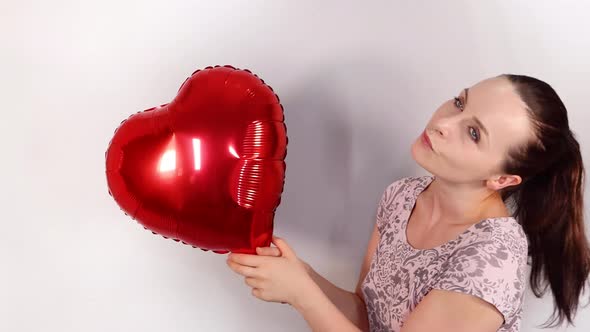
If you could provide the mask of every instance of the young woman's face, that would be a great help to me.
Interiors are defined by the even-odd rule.
[[[421,132],[411,147],[412,155],[418,164],[434,175],[458,182],[468,182],[486,179],[494,175],[499,175],[501,165],[510,147],[523,144],[532,137],[531,123],[527,115],[526,107],[512,85],[507,79],[501,77],[484,80],[465,90],[458,91],[457,99],[451,98],[440,106],[434,113],[424,130],[432,145],[432,149],[425,144]]]

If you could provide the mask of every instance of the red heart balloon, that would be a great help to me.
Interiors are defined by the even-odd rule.
[[[172,102],[134,114],[122,122],[115,132],[106,152],[106,176],[110,194],[125,213],[156,234],[216,253],[237,252],[253,254],[257,246],[269,246],[272,238],[274,213],[280,203],[284,182],[287,140],[283,109],[278,97],[264,81],[250,71],[227,66],[215,66],[195,71],[181,86],[177,95]]]

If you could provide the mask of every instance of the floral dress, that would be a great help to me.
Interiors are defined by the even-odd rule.
[[[419,194],[434,180],[434,176],[402,178],[387,187],[378,206],[376,221],[380,239],[366,278],[362,282],[362,291],[366,304],[371,331],[399,331],[408,315],[432,289],[452,291],[476,296],[495,306],[503,316],[504,321],[498,332],[519,332],[526,281],[525,273],[528,247],[527,239],[520,224],[512,217],[500,217],[483,219],[470,227],[453,240],[431,249],[417,249],[411,246],[406,237],[407,222],[414,207]]]

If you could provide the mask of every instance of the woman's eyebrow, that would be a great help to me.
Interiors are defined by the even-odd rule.
[[[473,121],[476,122],[476,123],[488,137],[489,139],[489,134],[486,127],[483,124],[477,117],[473,116]],[[465,100],[463,104],[463,107],[466,107],[468,99],[468,94],[469,88],[465,88],[464,90],[465,96]]]
[[[475,116],[473,116],[473,121],[476,122],[476,123],[488,137],[489,139],[489,134],[486,128],[480,120]]]
[[[465,88],[464,91],[465,95],[465,99],[464,106],[466,106],[468,98],[468,92],[469,88]]]

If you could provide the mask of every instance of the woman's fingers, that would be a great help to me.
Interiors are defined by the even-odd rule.
[[[248,277],[257,277],[256,268],[250,266],[242,265],[238,263],[236,263],[230,260],[225,261],[229,267],[235,272],[243,276]]]
[[[227,259],[228,261],[232,261],[239,264],[248,266],[253,267],[258,267],[262,264],[267,260],[267,257],[261,257],[260,255],[232,253],[228,255]]]
[[[284,239],[276,236],[273,236],[272,241],[279,250],[281,253],[283,257],[290,258],[296,257],[296,253],[294,251],[287,243]]]
[[[253,288],[261,288],[263,285],[261,280],[257,278],[250,277],[246,277],[245,280],[246,285],[247,285]]]
[[[281,251],[276,247],[257,247],[256,249],[256,253],[261,256],[269,256],[280,257],[281,255]]]

